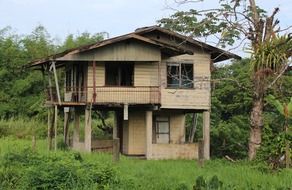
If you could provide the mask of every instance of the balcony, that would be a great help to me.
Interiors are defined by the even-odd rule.
[[[65,104],[69,105],[86,104],[90,103],[103,105],[106,104],[160,104],[160,91],[159,87],[155,86],[141,86],[139,87],[98,87],[92,88],[94,87],[81,88],[73,87],[69,89],[64,89],[64,91],[60,92],[61,96],[61,103],[65,105]],[[55,88],[47,88],[47,102],[53,104],[58,103],[57,93]],[[93,97],[95,93],[95,98]]]

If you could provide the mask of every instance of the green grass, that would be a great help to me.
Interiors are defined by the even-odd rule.
[[[93,153],[93,154],[82,153],[82,156],[85,161],[89,163],[97,163],[103,165],[107,165],[113,168],[117,172],[117,176],[121,184],[118,189],[155,189],[159,190],[168,189],[179,189],[180,185],[190,188],[191,190],[198,176],[204,176],[204,178],[210,179],[215,175],[222,181],[225,186],[231,187],[236,186],[234,189],[277,189],[284,186],[287,189],[292,188],[292,169],[285,169],[277,172],[261,170],[260,166],[243,161],[238,163],[232,163],[222,160],[212,160],[205,163],[204,167],[199,167],[196,161],[192,160],[141,160],[122,156],[120,162],[116,163],[112,163],[112,159],[110,154]],[[1,159],[6,153],[22,150],[26,147],[31,147],[31,141],[29,140],[10,138],[2,138],[0,141],[0,153]],[[37,152],[44,157],[51,156],[65,157],[71,152],[55,151],[47,152],[46,140],[37,140]],[[108,188],[114,188],[114,186],[109,186]]]

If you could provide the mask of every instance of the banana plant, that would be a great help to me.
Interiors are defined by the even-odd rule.
[[[289,146],[290,142],[288,138],[287,139],[288,135],[291,135],[291,132],[289,128],[289,119],[292,119],[292,96],[290,99],[289,103],[282,103],[278,100],[272,95],[268,95],[270,96],[267,96],[267,102],[273,106],[277,109],[279,113],[285,117],[285,122],[284,124],[286,136],[285,140],[286,142],[286,149],[285,147],[286,156],[285,154],[286,160],[286,166],[288,169],[291,161],[290,158],[290,148]]]

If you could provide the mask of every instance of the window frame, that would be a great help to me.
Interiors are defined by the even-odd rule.
[[[166,66],[166,70],[167,88],[182,89],[194,89],[194,63],[192,62],[167,62]],[[192,79],[191,86],[187,86],[183,85],[183,80],[184,80],[182,76],[182,65],[191,65],[192,67]],[[178,80],[178,85],[174,86],[169,83],[169,79],[174,77],[169,76],[169,67],[171,67],[172,66],[178,66],[179,68],[178,79],[175,80]]]
[[[135,67],[135,63],[133,62],[122,62],[124,63],[118,62],[106,62],[104,66],[104,74],[105,72],[104,85],[106,87],[134,87],[134,81]],[[117,85],[113,85],[108,83],[108,73],[110,72],[107,72],[109,67],[110,67],[114,64],[115,64],[118,70],[117,71],[119,80]],[[122,65],[127,65],[132,68],[132,73],[130,77],[131,83],[130,85],[121,85],[122,81],[121,79],[122,75]]]
[[[153,123],[153,131],[152,135],[153,135],[152,139],[152,143],[155,144],[170,144],[170,117],[168,116],[162,116],[156,115],[158,116],[154,116]],[[168,128],[168,132],[159,132],[159,123],[167,123]],[[168,142],[166,143],[158,143],[157,140],[159,137],[159,135],[168,135]],[[164,120],[157,120],[157,118],[167,118]]]

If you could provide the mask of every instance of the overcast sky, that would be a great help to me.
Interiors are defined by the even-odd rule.
[[[219,0],[206,0],[202,3],[198,3],[188,4],[183,7],[177,7],[172,0],[85,0],[0,0],[0,29],[7,26],[11,26],[19,34],[26,34],[31,32],[38,24],[44,25],[52,37],[57,37],[63,40],[65,36],[71,33],[76,34],[86,31],[92,33],[107,31],[111,37],[131,32],[140,27],[154,25],[158,19],[169,16],[174,11],[166,7],[168,3],[172,8],[183,9],[189,9],[187,8],[201,9],[214,7]],[[258,3],[268,10],[272,11],[274,6],[279,6],[281,11],[279,17],[284,27],[292,24],[292,0],[258,0]]]

